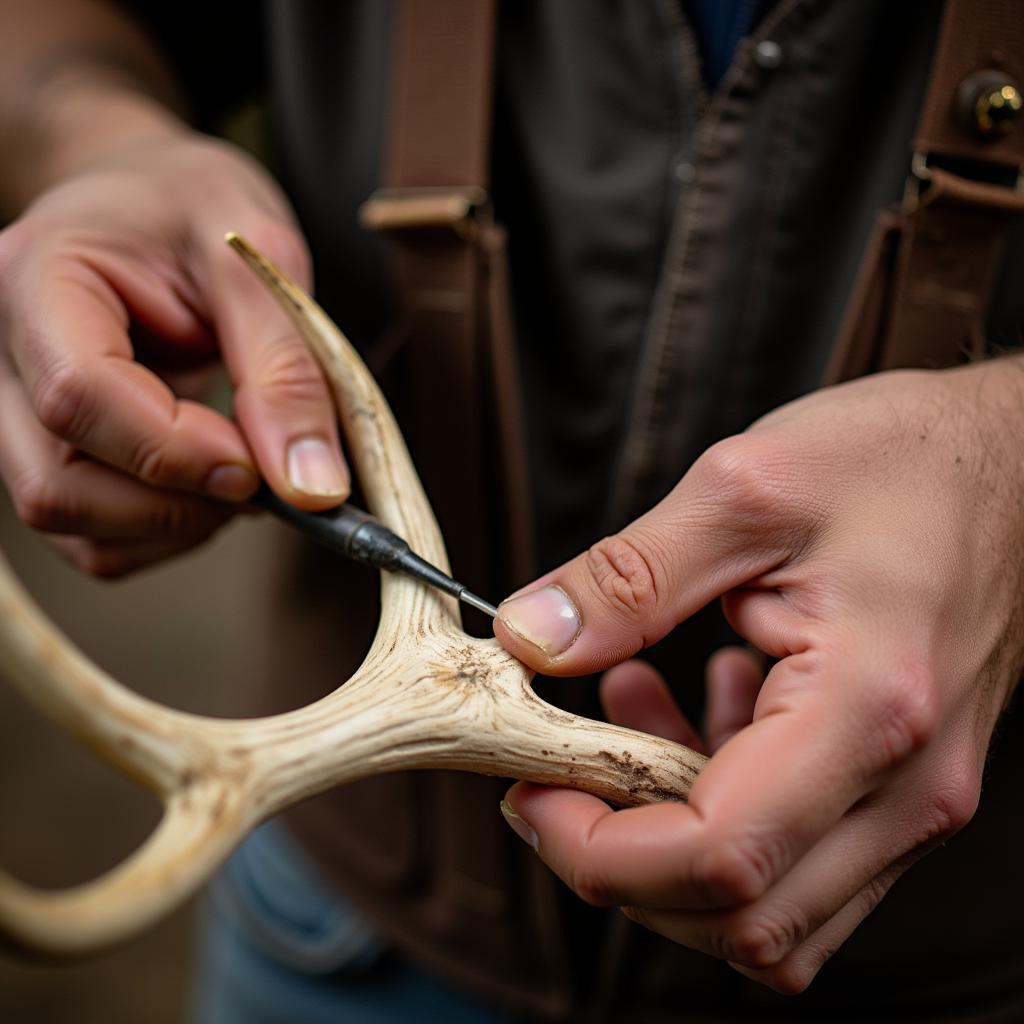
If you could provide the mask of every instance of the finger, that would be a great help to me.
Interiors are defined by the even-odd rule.
[[[895,865],[886,870],[854,896],[842,909],[785,957],[768,967],[759,968],[730,961],[731,966],[746,977],[765,985],[782,994],[799,994],[807,989],[820,970],[878,905],[906,869],[907,865]]]
[[[30,527],[45,532],[79,535],[108,540],[173,540],[207,535],[232,515],[235,507],[178,492],[158,490],[88,458],[69,458],[67,446],[52,436],[38,423],[18,382],[12,378],[0,379],[0,476],[6,482],[19,517]]]
[[[177,401],[168,386],[134,360],[128,337],[128,316],[125,306],[107,279],[81,260],[59,255],[22,271],[18,306],[10,317],[10,350],[38,420],[53,434],[102,461],[148,484],[240,502],[251,496],[258,484],[247,447],[236,427],[212,410],[188,401]]]
[[[719,920],[723,916],[709,911],[706,916],[715,920],[704,922],[692,915],[634,907],[622,907],[624,915],[634,922],[677,944],[724,960],[745,976],[786,994],[796,994],[806,989],[823,966],[882,900],[904,869],[895,867],[884,872],[858,892],[833,916],[783,956],[777,956],[777,950],[791,945],[790,920],[771,921],[766,915],[755,928],[736,920]]]
[[[301,507],[314,510],[332,507],[349,497],[350,477],[338,440],[336,408],[321,370],[298,333],[261,283],[224,242],[222,236],[212,234],[203,241],[209,298],[225,359],[235,390],[235,413],[267,482],[282,498]],[[297,234],[282,224],[274,224],[252,229],[251,240],[301,285],[309,286],[308,257]]]
[[[723,595],[721,605],[726,618],[734,630],[759,650],[774,658],[783,658],[797,650],[793,643],[794,637],[802,637],[801,622],[806,616],[806,609],[800,608],[791,598],[791,594],[775,587],[742,587],[734,589]]]
[[[749,967],[764,968],[781,963],[840,915],[850,933],[858,922],[850,917],[850,906],[861,907],[861,918],[871,909],[857,898],[877,891],[878,878],[895,878],[905,866],[922,854],[929,844],[919,844],[907,830],[902,802],[896,799],[850,815],[762,898],[738,909],[685,911],[642,905],[624,905],[624,912],[634,921],[681,945]],[[561,876],[585,900],[600,905],[615,905],[621,895],[582,872],[566,872],[554,867]],[[537,834],[521,814],[517,831],[531,830],[530,840],[543,858],[548,858],[547,838]],[[510,792],[508,802],[513,813],[537,795],[521,783],[519,792]],[[587,808],[582,800],[575,800],[561,809],[607,816],[611,812],[605,807]]]
[[[627,908],[629,918],[681,945],[748,967],[762,969],[779,964],[841,914],[849,921],[850,904],[862,907],[862,916],[869,912],[859,898],[876,891],[879,878],[895,878],[911,861],[920,858],[929,844],[917,842],[917,833],[908,830],[904,803],[897,794],[892,793],[855,809],[759,900],[739,908],[696,912],[635,906]]]
[[[795,493],[790,495],[773,483],[764,468],[777,456],[761,449],[764,442],[751,435],[726,441],[707,452],[664,501],[615,536],[604,539],[583,554],[501,604],[494,633],[508,650],[532,667],[549,675],[575,675],[600,670],[621,662],[657,640],[712,599],[782,564],[805,545],[809,533],[818,523]]]
[[[106,579],[116,579],[189,551],[209,538],[215,530],[203,536],[147,541],[102,541],[89,538],[64,536],[47,536],[46,540],[57,552],[78,569],[96,577]]]
[[[702,751],[704,746],[701,737],[681,712],[661,674],[652,666],[642,661],[630,660],[607,671],[600,681],[600,697],[603,709],[609,720],[623,726],[668,739]]]
[[[746,977],[765,985],[782,994],[798,994],[806,990],[823,966],[881,901],[898,878],[898,873],[887,873],[862,891],[837,915],[780,962],[766,968],[753,967],[730,961],[731,966]]]
[[[164,367],[157,369],[158,374],[177,397],[201,402],[207,400],[213,394],[218,377],[218,367],[208,366],[193,370],[171,370]]]
[[[715,751],[740,729],[751,723],[758,694],[764,680],[764,672],[759,658],[751,651],[736,647],[728,647],[718,650],[709,660],[706,667],[707,707],[705,717],[704,733],[709,751]]]
[[[540,788],[511,791],[509,798],[517,813],[537,833],[543,858],[578,892],[600,892],[614,903],[694,910],[741,906],[760,898],[891,768],[920,744],[925,734],[913,696],[903,705],[905,694],[898,685],[889,700],[864,699],[874,687],[855,670],[846,677],[814,653],[794,656],[774,666],[762,691],[754,723],[738,733],[711,758],[694,785],[689,804],[660,804],[614,812],[591,797]]]
[[[938,747],[914,762],[912,770],[901,772],[898,780],[873,796],[867,807],[859,807],[851,817],[862,819],[864,836],[875,836],[877,846],[884,849],[886,840],[903,854],[889,858],[873,877],[868,878],[853,896],[823,922],[820,916],[811,921],[804,940],[794,943],[794,948],[767,968],[733,963],[738,971],[783,993],[801,993],[811,982],[817,973],[881,901],[904,872],[966,825],[978,807],[984,764],[973,752],[961,758],[950,747]],[[874,859],[867,852],[854,853],[853,859],[869,869]],[[816,881],[810,872],[804,880],[805,892],[810,893]]]

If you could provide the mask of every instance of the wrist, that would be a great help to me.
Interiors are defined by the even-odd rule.
[[[22,106],[24,130],[18,133],[18,146],[7,170],[3,204],[12,213],[18,213],[39,194],[117,152],[183,134],[190,130],[170,105],[116,73],[100,68],[69,69],[51,77],[37,88],[31,102]]]
[[[953,372],[961,376],[961,403],[966,413],[975,419],[979,437],[989,454],[1002,453],[1007,457],[1006,467],[1018,465],[1021,440],[1024,435],[1024,351],[977,362]]]

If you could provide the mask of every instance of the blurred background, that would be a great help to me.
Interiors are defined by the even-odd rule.
[[[92,580],[67,565],[16,519],[0,488],[0,548],[31,593],[75,643],[115,677],[138,692],[178,708],[206,714],[239,716],[254,713],[255,704],[247,690],[246,665],[254,647],[244,612],[246,599],[268,566],[273,531],[281,528],[264,517],[238,519],[197,552],[114,584]],[[137,846],[158,820],[157,801],[112,771],[36,714],[0,678],[0,867],[26,881],[50,887],[85,881],[111,867]],[[73,964],[30,962],[0,951],[0,1022],[43,1024],[143,1022],[151,1024],[179,1023],[186,991],[195,900],[169,920],[118,950]]]
[[[275,532],[283,528],[266,517],[239,517],[199,550],[116,582],[92,580],[70,566],[18,520],[0,484],[0,551],[36,600],[68,636],[99,665],[135,691],[176,708],[216,716],[243,717],[258,713],[259,704],[247,686],[249,659],[256,657],[246,599],[259,589],[269,567]],[[65,886],[90,880],[112,867],[138,846],[160,819],[157,800],[115,772],[43,719],[7,684],[0,653],[0,869],[39,886]],[[180,1024],[186,1000],[197,899],[120,949],[75,963],[29,961],[0,947],[0,1024]],[[204,127],[267,160],[267,109],[257,94],[263,59],[260,17],[244,19],[247,35],[232,66],[234,90],[197,92],[193,101],[209,99],[210,108],[196,111]],[[189,32],[186,77],[202,79],[223,56],[219,43],[228,25],[236,38],[244,3],[234,1],[207,14],[214,24],[201,47]],[[174,57],[179,6],[149,5],[140,0],[136,5],[148,25],[171,33],[164,41]],[[209,400],[224,412],[231,406],[225,380],[219,381]]]

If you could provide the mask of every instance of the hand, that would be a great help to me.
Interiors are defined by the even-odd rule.
[[[751,723],[757,697],[765,677],[761,658],[749,649],[730,647],[719,650],[708,661],[705,674],[706,708],[702,732],[698,731],[680,711],[665,681],[654,667],[640,660],[628,660],[604,673],[600,680],[599,693],[602,707],[609,721],[643,732],[669,739],[705,754],[712,754],[741,729]],[[529,784],[519,784],[520,793]]]
[[[231,146],[162,123],[159,130],[90,157],[42,195],[0,237],[0,473],[23,520],[51,536],[56,546],[86,570],[101,575],[118,575],[188,548],[208,536],[254,493],[261,475],[287,500],[308,510],[331,507],[348,497],[348,472],[339,448],[333,406],[320,371],[278,307],[222,239],[229,229],[245,235],[307,289],[311,284],[308,254],[284,197],[257,164]],[[234,386],[236,423],[187,398],[197,371],[221,356]]]
[[[617,811],[586,794],[518,784],[507,797],[517,831],[534,834],[540,855],[583,899],[599,905],[622,906],[630,917],[673,940],[728,960],[742,972],[781,991],[801,991],[913,860],[963,826],[973,816],[991,732],[1022,671],[1024,656],[1024,459],[1024,366],[1018,357],[944,372],[894,372],[822,391],[784,407],[706,453],[665,500],[618,535],[605,540],[501,605],[495,633],[511,652],[544,674],[575,675],[611,666],[652,643],[717,596],[736,631],[777,661],[760,684],[747,722],[714,752],[685,805],[668,803]],[[685,729],[644,681],[611,700],[616,717],[681,735]],[[741,718],[746,674],[732,707]]]

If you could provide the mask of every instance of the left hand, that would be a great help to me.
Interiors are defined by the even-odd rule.
[[[801,991],[914,860],[967,823],[975,811],[990,736],[1024,666],[1024,361],[1017,357],[946,371],[902,371],[883,374],[815,393],[769,414],[745,433],[712,447],[662,502],[630,526],[502,604],[494,631],[509,651],[541,673],[570,676],[608,668],[648,646],[717,596],[739,635],[777,661],[763,681],[739,668],[726,733],[737,731],[714,751],[686,804],[665,803],[617,811],[586,793],[519,784],[509,792],[510,824],[534,841],[542,858],[588,903],[623,907],[628,916],[675,941],[727,960],[744,973],[781,991]],[[605,683],[607,703],[616,718],[693,743],[695,738],[647,670],[630,666]]]

